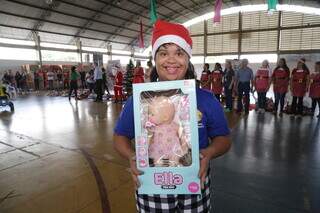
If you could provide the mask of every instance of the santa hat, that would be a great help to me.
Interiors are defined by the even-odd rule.
[[[152,38],[152,57],[155,58],[155,55],[157,51],[160,46],[166,43],[173,43],[177,45],[183,49],[191,58],[192,54],[192,40],[187,29],[182,25],[181,24],[171,23],[165,21],[159,20],[157,20],[154,26]]]

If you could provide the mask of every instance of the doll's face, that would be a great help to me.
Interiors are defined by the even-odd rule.
[[[162,124],[171,123],[174,118],[175,110],[174,105],[169,98],[162,96],[158,97],[154,97],[149,105],[149,121],[157,125]]]

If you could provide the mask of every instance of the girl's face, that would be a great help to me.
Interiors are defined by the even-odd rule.
[[[302,68],[303,63],[299,61],[297,64],[297,68],[299,69],[303,69]]]
[[[180,80],[184,79],[184,77],[187,71],[188,66],[189,58],[188,54],[181,48],[175,44],[169,43],[171,44],[165,44],[160,47],[157,52],[155,58],[155,64],[157,72],[159,76],[159,80],[162,81]]]
[[[278,63],[278,66],[283,67],[284,65],[284,61],[280,59]]]

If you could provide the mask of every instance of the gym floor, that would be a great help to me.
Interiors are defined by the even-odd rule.
[[[0,116],[0,212],[10,213],[15,212],[43,212],[47,213],[51,212],[126,213],[135,212],[134,190],[127,164],[113,149],[112,144],[113,127],[122,108],[122,104],[106,103],[97,103],[87,100],[69,102],[67,98],[30,95],[14,101],[15,107],[14,114],[1,109]],[[315,118],[305,117],[301,120],[293,119],[286,115],[281,118],[275,117],[271,114],[259,115],[252,110],[247,117],[239,116],[230,112],[227,116],[232,133],[233,146],[228,154],[212,162],[213,189],[212,198],[215,212],[228,213],[250,213],[279,212],[283,213],[320,212],[320,121]]]

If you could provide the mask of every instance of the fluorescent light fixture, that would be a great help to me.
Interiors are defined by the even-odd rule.
[[[68,49],[76,50],[77,48],[76,46],[72,45],[59,44],[55,43],[50,43],[42,42],[41,41],[40,46],[45,47],[55,48]]]
[[[116,50],[112,50],[112,53],[115,54],[120,54],[129,55],[130,57],[131,53],[130,51]]]
[[[210,64],[219,63],[225,63],[226,60],[231,60],[236,59],[239,57],[236,55],[222,55],[220,56],[210,56],[206,57],[206,58],[205,62]]]
[[[24,40],[12,39],[4,38],[0,38],[0,43],[12,44],[19,45],[35,46],[35,42],[34,41]]]
[[[88,51],[95,52],[107,53],[107,49],[105,48],[101,48],[87,47],[82,47],[82,50]]]
[[[191,57],[191,60],[192,64],[195,64],[193,65],[198,64],[203,64],[204,62],[204,56],[195,56]]]

